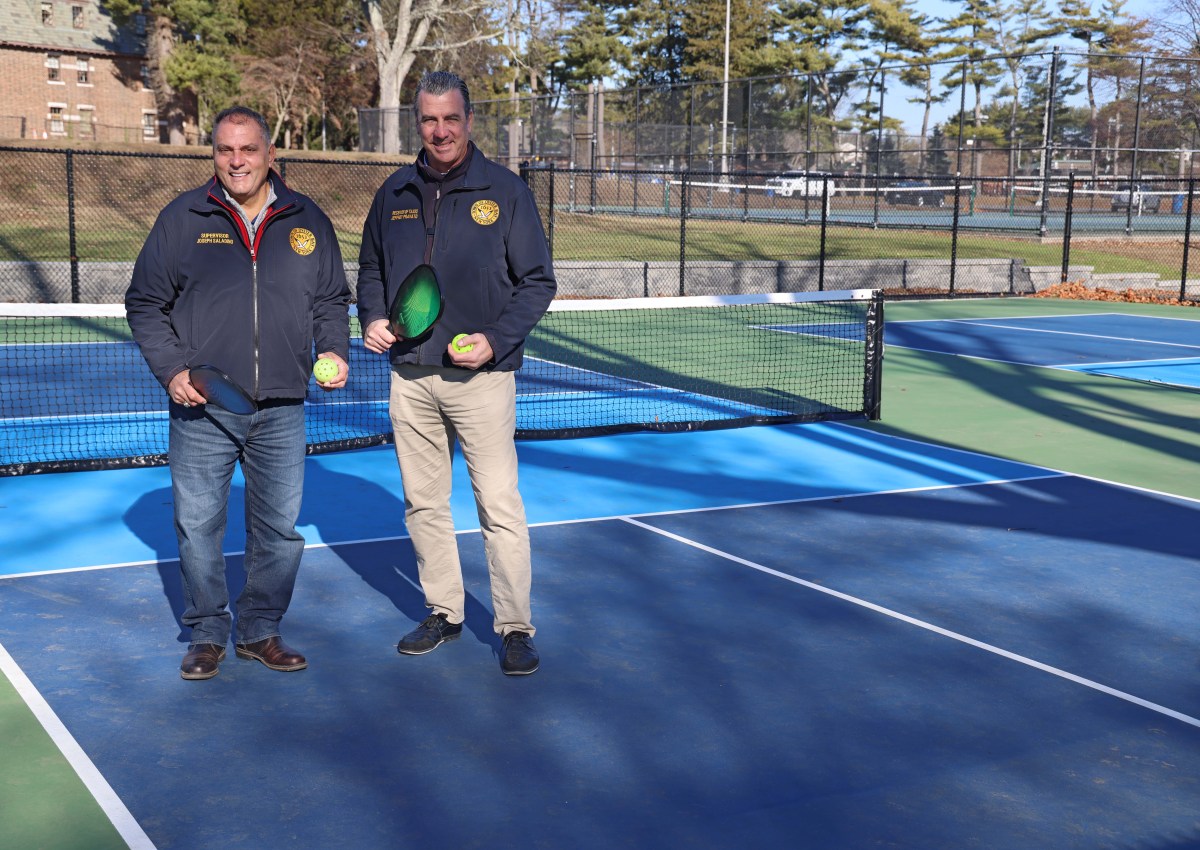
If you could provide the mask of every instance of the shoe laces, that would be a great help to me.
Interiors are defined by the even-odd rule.
[[[504,641],[506,647],[511,647],[514,645],[520,649],[528,650],[532,648],[531,636],[527,633],[522,631],[514,631],[506,635]]]

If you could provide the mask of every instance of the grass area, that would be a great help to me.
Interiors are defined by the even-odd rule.
[[[688,261],[813,261],[821,254],[821,228],[815,223],[718,221],[689,218],[681,234],[678,217],[593,215],[561,212],[554,217],[553,258],[573,261],[678,262],[682,236]],[[826,257],[832,261],[856,261],[860,259],[948,259],[953,250],[949,232],[857,227],[828,227],[826,233]],[[1134,241],[1116,237],[1110,241],[1080,240],[1073,244],[1069,262],[1109,274],[1154,273],[1167,280],[1178,280],[1182,263],[1182,239]],[[132,262],[137,256],[153,221],[79,211],[76,252],[81,262]],[[0,262],[65,262],[71,255],[65,223],[9,221],[0,224]],[[962,232],[953,251],[959,259],[1017,258],[1029,265],[1062,265],[1062,245],[996,234]],[[345,214],[334,221],[343,258],[358,259],[362,222]]]
[[[554,257],[558,260],[612,260],[667,261],[678,260],[681,235],[678,218],[557,214],[553,236]],[[820,255],[821,233],[817,224],[690,220],[685,224],[687,260],[816,260]],[[896,259],[948,259],[952,253],[951,234],[943,231],[911,229],[896,230],[855,227],[828,227],[826,233],[826,255],[829,260]],[[1085,241],[1073,244],[1070,259],[1072,266],[1092,266],[1099,273],[1152,272],[1166,279],[1178,278],[1182,260],[1180,240],[1135,242],[1116,237],[1110,242]],[[1032,266],[1056,266],[1062,263],[1062,244],[970,232],[958,236],[956,255],[959,259],[1017,258]]]

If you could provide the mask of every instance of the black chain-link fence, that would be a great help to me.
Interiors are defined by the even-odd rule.
[[[11,302],[64,302],[113,303],[122,301],[134,261],[160,210],[180,193],[205,183],[213,175],[212,154],[167,154],[0,147],[0,300]],[[277,168],[288,184],[313,198],[332,219],[349,271],[355,270],[363,220],[376,189],[403,161],[336,161],[286,157],[277,160]],[[349,274],[352,286],[357,274]]]
[[[1200,280],[1190,279],[1195,180],[1162,178],[1134,183],[1083,179],[1029,180],[998,178],[849,178],[818,173],[617,171],[526,166],[522,171],[535,193],[551,244],[562,291],[574,295],[625,297],[862,288],[881,288],[890,296],[927,295],[1029,294],[1062,282],[1115,291],[1134,290],[1151,298],[1200,300]]]
[[[542,212],[564,298],[881,288],[890,294],[1026,294],[1062,282],[1196,300],[1200,283],[1189,279],[1195,186],[1192,178],[1155,178],[1135,182],[1089,178],[1063,179],[851,177],[813,172],[749,172],[563,169],[533,164],[522,169]],[[204,183],[212,174],[211,156],[0,147],[0,301],[120,303],[137,255],[160,209],[179,193]],[[353,287],[363,219],[378,187],[403,161],[330,160],[287,156],[277,163],[288,184],[315,199],[333,220]]]

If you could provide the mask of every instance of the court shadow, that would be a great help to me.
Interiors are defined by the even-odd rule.
[[[127,527],[156,553],[156,566],[163,588],[163,594],[169,605],[179,630],[176,641],[185,644],[190,641],[190,628],[181,623],[186,604],[179,566],[178,546],[173,523],[173,495],[170,487],[164,487],[147,492],[131,505],[124,517]],[[231,600],[236,598],[244,586],[246,578],[241,552],[230,554],[226,545],[226,581]],[[241,530],[244,500],[244,487],[232,486],[230,494],[228,512],[231,525],[237,524],[226,540],[241,538],[244,547],[244,535]]]
[[[387,599],[404,618],[397,623],[398,635],[430,615],[420,583],[414,550],[403,523],[404,507],[403,495],[362,476],[340,472],[323,463],[311,461],[306,471],[304,500],[298,525],[315,528],[330,550],[372,590]],[[467,587],[464,625],[479,641],[499,652],[500,640],[492,629],[493,615],[491,610],[471,589],[482,578],[482,591],[487,592],[487,569],[479,533],[458,536],[460,558]]]

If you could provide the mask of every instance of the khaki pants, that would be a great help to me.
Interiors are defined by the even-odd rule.
[[[403,364],[392,367],[390,413],[404,492],[406,526],[413,543],[426,604],[435,614],[444,613],[451,623],[461,623],[465,615],[465,594],[450,504],[452,459],[456,439],[461,446],[475,497],[489,571],[496,634],[519,630],[533,634],[530,606],[531,566],[529,535],[518,483],[515,435],[515,377],[513,372],[475,372],[461,369]]]

